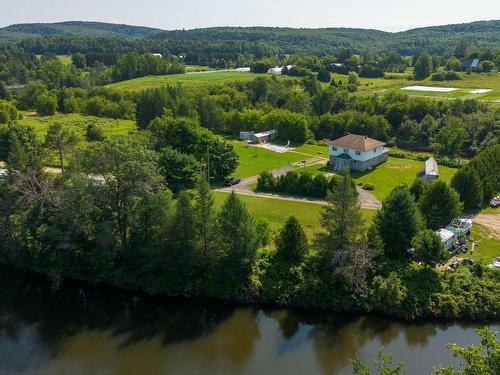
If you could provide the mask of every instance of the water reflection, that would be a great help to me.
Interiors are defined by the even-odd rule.
[[[408,374],[421,374],[424,367],[428,373],[434,363],[453,363],[443,345],[449,341],[467,343],[476,340],[470,325],[421,323],[407,324],[377,317],[236,306],[218,302],[177,300],[158,298],[102,287],[91,287],[76,283],[66,283],[62,289],[56,292],[51,291],[43,278],[0,269],[0,374],[254,374],[323,374],[350,373],[350,359],[356,357],[373,358],[381,347],[395,354],[396,360],[408,363]]]

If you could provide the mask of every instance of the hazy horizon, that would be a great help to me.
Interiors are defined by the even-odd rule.
[[[431,0],[421,0],[417,7],[413,1],[404,0],[397,2],[390,0],[380,0],[376,2],[368,0],[290,0],[286,2],[267,2],[263,0],[255,0],[251,3],[225,0],[214,0],[208,5],[200,0],[185,0],[180,3],[169,4],[161,0],[144,0],[139,3],[133,0],[96,0],[76,1],[69,3],[65,0],[53,0],[49,3],[30,0],[19,0],[9,5],[0,15],[0,27],[21,23],[48,23],[70,21],[91,21],[152,27],[166,30],[179,29],[188,29],[221,26],[260,26],[306,28],[342,27],[372,29],[394,32],[423,27],[500,19],[500,2],[492,0],[484,0],[479,7],[467,8],[449,0],[438,2]]]

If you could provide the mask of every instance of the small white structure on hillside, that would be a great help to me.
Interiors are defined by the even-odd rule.
[[[279,75],[282,74],[283,68],[284,67],[273,67],[275,68],[271,68],[266,72],[269,74],[275,74]]]
[[[158,53],[153,53],[152,55],[156,57],[162,58],[162,54]]]
[[[267,143],[271,140],[275,139],[277,136],[277,131],[275,130],[270,130],[264,132],[256,133],[251,136],[251,139],[252,143],[257,144],[261,143],[259,144]]]
[[[249,67],[239,67],[241,68],[236,68],[236,71],[239,72],[250,72],[251,70],[251,68]]]
[[[430,157],[425,163],[425,168],[422,169],[417,172],[416,176],[424,181],[424,183],[430,183],[436,179],[439,178],[439,174],[438,167],[436,160],[432,157]]]

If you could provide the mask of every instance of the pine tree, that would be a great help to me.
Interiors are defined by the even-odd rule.
[[[308,240],[302,226],[295,216],[291,216],[287,220],[276,237],[275,242],[277,253],[280,258],[289,262],[300,262],[307,253],[308,251]]]
[[[214,211],[214,200],[212,191],[206,178],[200,177],[197,188],[197,194],[195,208],[195,216],[196,228],[195,235],[198,240],[202,255],[205,261],[206,261],[210,253],[213,248],[216,237],[215,212]]]
[[[446,260],[448,255],[443,243],[439,237],[435,234],[433,230],[428,229],[418,232],[412,240],[412,246],[415,250],[416,259],[430,265],[440,263]]]
[[[375,224],[384,244],[384,249],[387,257],[399,259],[406,257],[406,252],[410,247],[412,238],[423,226],[422,218],[414,199],[406,187],[401,186],[393,189],[389,195],[384,201],[381,208],[375,218]]]
[[[462,210],[462,205],[458,195],[445,181],[437,180],[426,188],[419,203],[421,212],[426,220],[428,227],[435,230],[444,227],[449,224],[452,219],[458,217]]]
[[[483,193],[481,181],[478,173],[473,168],[465,167],[458,170],[453,177],[451,181],[452,187],[459,193],[461,201],[462,201],[465,209],[474,209],[480,207],[483,199]]]
[[[358,194],[348,171],[346,169],[332,187],[332,192],[329,196],[329,205],[323,208],[320,218],[320,222],[324,230],[316,235],[316,245],[323,254],[333,272],[333,275],[341,280],[351,289],[359,292],[365,289],[367,274],[372,265],[372,260],[375,255],[374,251],[368,246],[364,232],[364,223],[358,203]]]

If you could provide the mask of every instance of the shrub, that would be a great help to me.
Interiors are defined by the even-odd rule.
[[[45,116],[54,115],[57,109],[57,97],[48,93],[44,93],[37,98],[35,103],[35,107],[39,116]]]
[[[375,189],[375,185],[370,183],[364,183],[362,186],[363,189],[369,191],[373,191]]]

